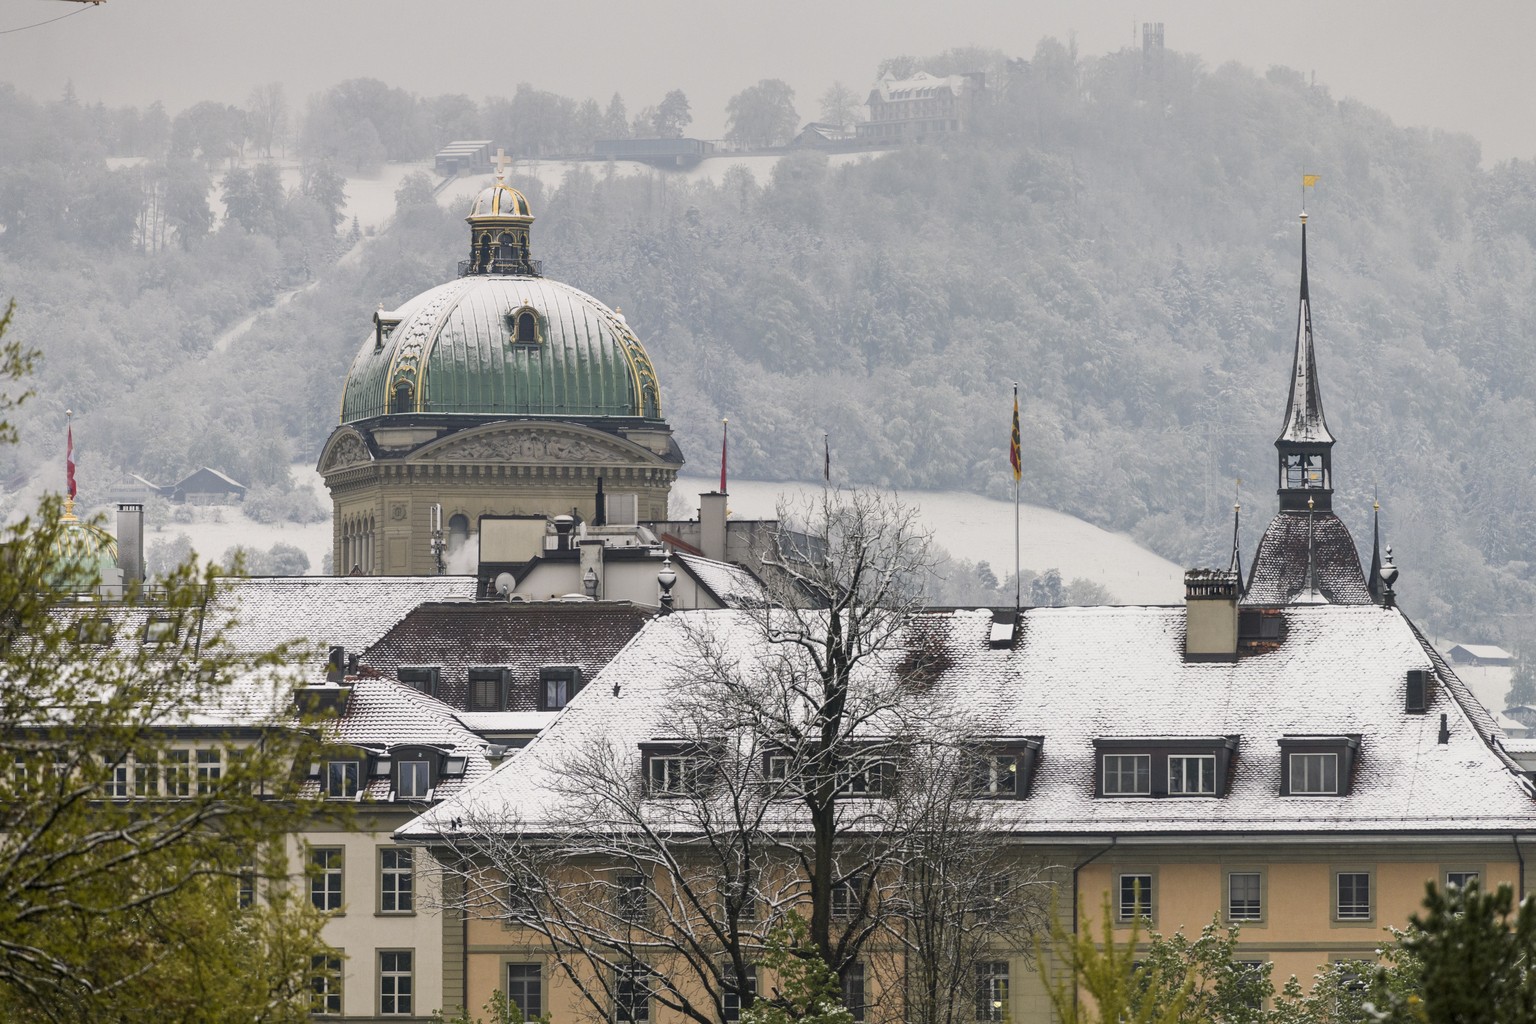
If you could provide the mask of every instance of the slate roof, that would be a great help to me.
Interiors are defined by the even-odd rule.
[[[677,550],[673,557],[724,607],[749,607],[760,606],[766,603],[766,597],[762,583],[754,574],[740,566]]]
[[[309,577],[221,578],[209,610],[210,621],[224,627],[226,640],[237,650],[249,652],[266,651],[280,643],[311,644],[322,652],[330,645],[340,645],[355,653],[375,643],[423,601],[471,600],[477,586],[474,576],[380,576],[334,577]]]
[[[1333,604],[1351,605],[1372,603],[1356,547],[1345,524],[1331,511],[1283,510],[1273,519],[1262,536],[1251,568],[1243,603],[1250,605],[1286,605],[1304,589],[1307,581],[1309,529],[1312,533],[1318,586],[1323,595]]]
[[[413,746],[435,747],[468,758],[463,778],[438,778],[433,791],[434,800],[452,797],[489,774],[492,768],[485,754],[486,743],[460,722],[452,709],[436,699],[389,679],[348,679],[352,691],[344,715],[324,728],[323,736],[328,743],[354,745],[374,751]],[[389,799],[391,782],[388,778],[365,779],[364,798],[381,801]],[[318,796],[318,784],[309,782],[306,795]]]
[[[1003,822],[1022,838],[1055,841],[1135,834],[1146,836],[1318,834],[1492,833],[1528,829],[1536,822],[1536,803],[1515,762],[1497,748],[1492,720],[1398,608],[1323,605],[1286,608],[1286,638],[1277,648],[1228,663],[1185,661],[1183,607],[1038,608],[1023,613],[1019,640],[1013,650],[988,647],[992,616],[983,610],[931,614],[921,629],[927,644],[941,644],[940,670],[918,698],[964,717],[975,736],[1043,736],[1041,758],[1031,797],[998,803]],[[688,655],[690,631],[708,630],[733,658],[773,657],[741,611],[684,612],[654,620],[536,740],[477,787],[410,822],[400,834],[426,838],[455,817],[526,822],[534,830],[556,804],[563,765],[598,737],[640,772],[638,743],[678,733],[677,695],[697,680]],[[1238,736],[1230,793],[1220,798],[1100,798],[1094,796],[1095,738]],[[1360,735],[1353,789],[1338,797],[1279,797],[1280,739],[1287,735]],[[1406,672],[1433,667],[1437,677],[1424,715],[1405,712]],[[1437,742],[1442,713],[1449,727],[1448,743]],[[785,823],[797,820],[798,805],[785,805]]]
[[[361,663],[393,678],[401,666],[440,666],[439,698],[456,709],[465,707],[469,667],[476,666],[507,666],[512,673],[510,712],[536,712],[540,666],[554,664],[580,666],[584,680],[590,681],[639,630],[650,613],[631,604],[614,602],[560,602],[538,603],[476,602],[430,602],[411,610],[398,624],[363,653]]]

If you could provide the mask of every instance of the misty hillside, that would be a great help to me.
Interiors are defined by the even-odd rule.
[[[764,479],[810,479],[820,472],[822,432],[830,433],[837,473],[854,483],[1010,494],[1007,443],[1010,381],[1021,381],[1026,498],[1131,534],[1183,564],[1226,562],[1235,480],[1242,478],[1245,561],[1274,508],[1274,456],[1295,334],[1301,170],[1322,176],[1307,198],[1313,307],[1325,406],[1335,436],[1335,505],[1369,555],[1371,498],[1379,493],[1384,533],[1396,549],[1403,605],[1433,630],[1513,643],[1536,634],[1536,479],[1536,351],[1531,344],[1536,168],[1521,162],[1483,170],[1470,138],[1406,129],[1287,70],[1207,69],[1173,52],[1151,67],[1134,51],[1083,61],[1050,39],[1001,77],[976,135],[834,168],[815,152],[788,155],[766,180],[728,171],[717,184],[579,170],[553,190],[519,180],[537,216],[532,242],[548,273],[620,307],[646,343],[662,377],[664,410],[695,468],[715,457],[720,417],[731,417],[733,473]],[[335,421],[341,378],[379,303],[390,306],[448,277],[465,244],[461,210],[442,210],[421,183],[403,188],[394,225],[334,263],[353,243],[323,180],[263,200],[265,214],[199,229],[195,197],[223,176],[191,161],[166,161],[157,184],[105,169],[88,110],[0,92],[0,292],[17,298],[16,337],[47,352],[20,449],[0,452],[0,479],[21,480],[40,467],[73,404],[83,465],[165,479],[203,462],[276,487],[291,457],[313,455]],[[172,242],[140,252],[132,222],[144,188],[156,187]],[[221,330],[306,282],[319,281],[218,353],[208,351]]]

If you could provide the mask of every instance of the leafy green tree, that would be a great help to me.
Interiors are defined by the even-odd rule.
[[[1139,972],[1146,980],[1142,997],[1152,999],[1159,1009],[1171,1008],[1182,999],[1181,1024],[1266,1024],[1268,1017],[1265,1007],[1273,992],[1270,976],[1273,964],[1250,965],[1239,961],[1238,926],[1231,926],[1223,931],[1215,921],[1205,926],[1193,940],[1180,933],[1166,937],[1154,932]]]
[[[472,1017],[467,1009],[461,1006],[452,1016],[445,1015],[441,1010],[434,1010],[431,1020],[435,1024],[549,1024],[551,1017],[548,1013],[528,1019],[517,1004],[498,989],[494,991],[483,1007],[484,1016]]]
[[[94,569],[60,561],[61,502],[47,497],[36,514],[0,528],[0,762],[0,960],[0,1020],[94,1022],[134,1020],[298,1022],[307,1016],[306,976],[319,946],[320,916],[282,889],[286,876],[282,837],[303,821],[293,766],[304,746],[286,705],[281,651],[258,657],[237,655],[197,620],[216,579],[189,562],[164,573],[153,597],[140,606],[67,605],[69,596]],[[9,417],[25,397],[23,381],[33,355],[2,335],[10,314],[0,321],[0,438],[10,438]],[[273,701],[216,727],[232,687],[261,681]],[[178,726],[195,728],[198,757],[175,734]]]
[[[1055,965],[1047,978],[1047,991],[1056,1019],[1064,1024],[1185,1024],[1184,1013],[1194,987],[1192,977],[1176,977],[1175,966],[1166,959],[1158,964],[1138,968],[1139,924],[1134,922],[1126,942],[1116,942],[1113,913],[1107,895],[1100,912],[1101,934],[1096,938],[1090,931],[1086,914],[1079,930],[1069,931],[1058,915],[1053,914],[1050,947],[1039,951],[1041,962]]]
[[[728,125],[726,137],[750,147],[768,147],[786,145],[794,135],[800,123],[794,105],[794,91],[788,84],[779,79],[765,79],[732,97],[727,104]]]
[[[743,1007],[741,1018],[743,1024],[853,1024],[855,1017],[843,1004],[840,980],[825,962],[814,943],[810,941],[807,926],[799,915],[791,914],[768,935],[762,964],[775,974],[777,982],[772,992],[759,996]]]

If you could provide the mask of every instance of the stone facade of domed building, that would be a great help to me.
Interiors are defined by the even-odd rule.
[[[450,569],[474,571],[455,557],[477,531],[481,516],[525,516],[534,521],[569,514],[588,522],[665,520],[669,490],[684,460],[662,415],[658,377],[644,347],[620,314],[576,288],[546,279],[528,249],[531,214],[525,197],[499,179],[476,198],[469,216],[471,251],[456,280],[429,290],[392,311],[379,311],[350,368],[343,393],[340,422],[323,449],[318,465],[334,503],[333,563],[338,574],[427,574],[439,571],[433,529],[440,528]]]

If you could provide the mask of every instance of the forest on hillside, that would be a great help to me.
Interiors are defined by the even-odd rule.
[[[1123,531],[1181,564],[1226,564],[1235,492],[1242,502],[1245,561],[1274,509],[1274,441],[1283,411],[1296,322],[1301,171],[1322,176],[1308,196],[1311,285],[1325,408],[1335,436],[1336,507],[1369,555],[1372,499],[1380,497],[1384,538],[1395,546],[1403,605],[1431,630],[1515,644],[1536,636],[1536,402],[1536,348],[1529,343],[1536,299],[1536,164],[1519,160],[1484,169],[1470,137],[1406,128],[1287,69],[1212,68],[1172,51],[1149,63],[1138,50],[1087,59],[1049,38],[1021,60],[991,54],[991,101],[970,135],[835,166],[815,151],[788,154],[764,180],[736,167],[714,183],[664,175],[622,176],[597,163],[572,171],[556,189],[518,179],[537,216],[532,242],[548,273],[623,309],[659,367],[666,415],[695,466],[714,457],[721,416],[731,417],[733,473],[760,479],[809,479],[820,473],[822,433],[830,434],[836,476],[852,484],[1011,494],[1007,449],[1010,382],[1021,382],[1025,498]],[[196,173],[227,190],[229,173],[183,153],[127,176],[112,170],[87,108],[0,90],[0,294],[17,299],[16,336],[47,353],[20,447],[1,455],[0,480],[22,480],[52,459],[67,404],[76,409],[77,441],[98,480],[129,470],[160,480],[202,463],[276,487],[290,459],[312,456],[334,423],[341,379],[380,302],[388,307],[450,276],[464,246],[463,210],[440,208],[425,177],[403,186],[391,227],[360,243],[332,219],[335,183],[325,176],[288,194],[265,191],[250,215],[216,224],[197,207]],[[224,329],[300,282],[316,282],[218,352],[212,344]],[[156,247],[135,226],[152,193],[179,219]]]

